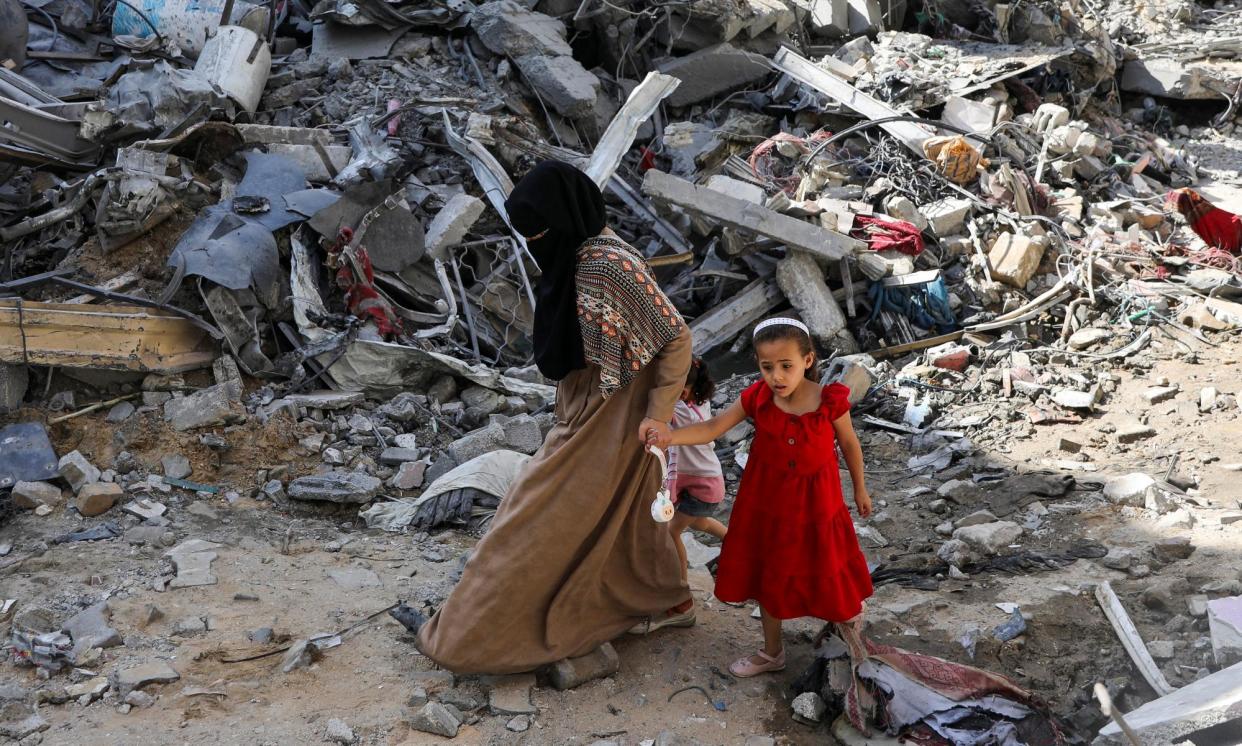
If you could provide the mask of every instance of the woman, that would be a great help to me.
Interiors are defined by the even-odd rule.
[[[693,624],[688,588],[682,580],[676,550],[666,527],[653,521],[649,507],[660,485],[659,465],[643,448],[648,431],[665,434],[690,366],[691,338],[683,320],[659,288],[643,258],[606,228],[602,192],[584,173],[562,162],[543,162],[520,181],[506,203],[512,224],[525,238],[540,267],[533,333],[536,364],[545,377],[559,381],[556,408],[557,423],[502,502],[489,532],[477,546],[460,581],[441,609],[418,630],[418,649],[442,666],[458,673],[514,673],[588,653],[653,613],[664,623]]]

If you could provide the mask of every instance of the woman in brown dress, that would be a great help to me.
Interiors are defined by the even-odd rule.
[[[514,228],[523,235],[540,267],[534,328],[535,360],[543,375],[557,381],[556,424],[502,502],[488,534],[479,543],[455,589],[437,613],[418,629],[418,649],[442,666],[458,673],[511,673],[586,654],[648,617],[690,608],[674,544],[665,526],[654,521],[649,510],[662,480],[656,460],[642,449],[648,431],[665,432],[688,373],[692,341],[685,323],[658,286],[643,257],[607,229],[602,193],[584,173],[562,162],[544,162],[519,182],[506,204]],[[692,625],[692,611],[681,616]]]

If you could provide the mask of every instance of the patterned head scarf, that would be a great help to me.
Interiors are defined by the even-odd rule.
[[[559,161],[543,161],[518,182],[506,202],[506,208],[514,228],[527,239],[527,245],[542,271],[537,284],[533,336],[535,361],[541,373],[550,380],[561,380],[573,370],[585,367],[582,336],[579,328],[575,279],[578,249],[585,241],[600,234],[605,226],[606,218],[603,196],[596,184],[577,168]]]

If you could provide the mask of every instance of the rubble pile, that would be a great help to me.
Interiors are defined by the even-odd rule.
[[[1096,461],[1140,451],[1158,430],[1145,411],[1061,446],[1030,470],[995,459],[1050,425],[1086,424],[1115,408],[1122,374],[1143,376],[1165,358],[1192,362],[1242,325],[1238,219],[1181,191],[1239,166],[1202,168],[1199,156],[1234,133],[1242,94],[1234,55],[1242,21],[1235,6],[1117,1],[1104,9],[1082,2],[879,4],[862,0],[692,0],[688,2],[355,2],[200,5],[0,1],[0,409],[14,424],[0,430],[0,523],[16,510],[75,519],[60,543],[119,540],[163,552],[158,590],[216,584],[217,542],[177,539],[166,512],[212,511],[205,500],[260,501],[282,516],[345,516],[394,535],[458,528],[481,534],[515,475],[555,423],[555,389],[530,363],[536,265],[503,209],[514,180],[545,157],[577,164],[606,191],[611,228],[645,254],[693,330],[695,351],[724,372],[746,359],[753,322],[786,309],[806,322],[829,364],[824,380],[844,380],[870,445],[900,445],[903,471],[917,478],[858,531],[878,583],[930,590],[1003,571],[1049,572],[1085,559],[1137,581],[1187,558],[1196,548],[1181,539],[1160,540],[1146,552],[1054,537],[1053,523],[1105,505],[1175,533],[1203,519],[1195,468],[1171,455],[1147,473],[1105,477]],[[1126,647],[1159,700],[1174,691],[1154,662],[1176,660],[1187,684],[1208,682],[1239,661],[1237,582],[1211,587],[1165,640]],[[14,655],[43,670],[82,669],[107,646],[39,614],[11,615]],[[176,670],[136,668],[78,680],[56,700],[147,707],[143,686],[177,680]],[[1150,408],[1191,396],[1201,416],[1225,418],[1240,408],[1231,386],[1187,392],[1156,375],[1143,395]],[[410,728],[451,738],[469,718],[449,700],[423,697],[409,713]],[[1099,672],[1086,671],[1054,706],[1084,735],[1105,725],[1088,692]],[[824,722],[844,690],[817,680],[793,704],[800,722]],[[22,696],[6,703],[5,735],[26,739],[48,725]],[[745,466],[751,433],[742,425],[719,445],[732,484]],[[330,643],[303,639],[284,660],[290,671],[314,660]],[[491,707],[519,732],[533,723],[525,707]],[[1028,621],[1018,612],[998,642],[1023,639]],[[725,406],[750,379],[725,382],[715,404]],[[418,602],[439,603],[444,587],[419,588]],[[349,725],[334,721],[331,739],[352,743]],[[961,644],[973,659],[978,629]]]

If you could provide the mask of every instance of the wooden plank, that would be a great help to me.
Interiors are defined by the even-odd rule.
[[[97,306],[74,304],[54,304],[0,300],[0,362],[84,368],[170,373],[209,367],[218,354],[208,334],[185,319],[159,311],[133,306]]]
[[[1108,580],[1096,585],[1095,593],[1097,600],[1129,656],[1152,689],[1162,698],[1170,694],[1176,690],[1167,681],[1149,652],[1141,636],[1133,624],[1120,600],[1113,591]]]
[[[876,120],[905,114],[911,116],[908,112],[901,112],[861,91],[847,82],[786,47],[782,47],[773,59],[774,66],[792,78],[870,119]],[[908,147],[920,157],[925,157],[922,148],[923,142],[935,135],[916,124],[908,122],[889,122],[879,126]]]
[[[774,280],[756,280],[741,291],[731,300],[701,316],[691,325],[694,355],[702,355],[720,345],[731,342],[735,337],[768,313],[785,298]]]
[[[866,248],[865,242],[768,209],[760,205],[699,186],[680,178],[653,169],[647,172],[642,187],[643,193],[651,197],[706,216],[726,227],[766,236],[788,246],[834,261]]]
[[[868,353],[874,358],[881,359],[898,356],[925,349],[949,342],[957,341],[963,334],[962,330],[942,335],[918,340],[908,343],[881,348],[875,350]]]

